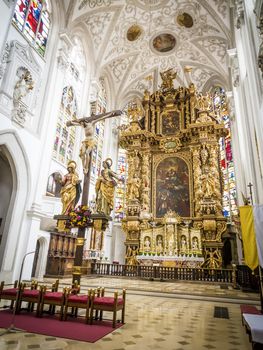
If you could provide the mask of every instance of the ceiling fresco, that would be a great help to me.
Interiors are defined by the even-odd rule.
[[[78,0],[71,13],[71,19],[72,27],[82,26],[87,33],[87,42],[96,70],[93,74],[99,76],[104,73],[111,82],[111,86],[119,100],[130,90],[137,91],[140,95],[146,87],[152,91],[160,85],[160,77],[159,72],[172,67],[178,71],[175,86],[187,85],[190,78],[200,90],[208,87],[214,81],[228,88],[228,77],[227,50],[231,48],[230,23],[230,9],[227,0],[188,0],[96,0]],[[191,68],[191,72],[186,72],[185,67]]]

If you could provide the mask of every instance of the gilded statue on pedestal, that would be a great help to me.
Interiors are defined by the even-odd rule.
[[[113,208],[114,202],[114,191],[117,184],[116,179],[120,181],[124,180],[119,176],[111,169],[112,163],[112,159],[108,158],[102,163],[104,169],[101,171],[101,175],[97,179],[95,188],[96,192],[96,208],[97,212],[105,214],[109,216]]]
[[[62,215],[67,215],[73,210],[75,206],[78,201],[81,190],[80,187],[80,182],[78,174],[76,171],[76,162],[72,160],[68,162],[68,164],[67,168],[68,172],[61,181],[62,188],[60,194],[61,192],[62,210]]]

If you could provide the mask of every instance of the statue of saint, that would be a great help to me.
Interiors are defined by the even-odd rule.
[[[197,237],[193,237],[192,244],[192,250],[198,250],[198,241]]]
[[[163,251],[163,243],[162,236],[158,236],[156,249],[157,253],[162,253]]]
[[[96,210],[109,216],[113,208],[114,202],[114,191],[117,183],[116,179],[120,181],[125,181],[113,171],[111,170],[112,162],[111,158],[107,158],[106,160],[102,162],[103,168],[105,168],[101,171],[101,175],[98,178],[96,182],[95,188],[96,192]]]
[[[186,250],[186,245],[187,241],[186,243],[186,238],[187,237],[183,236],[181,238],[181,250],[184,251]]]
[[[140,195],[140,191],[139,193],[140,187],[140,182],[139,178],[135,175],[134,176],[128,183],[128,199],[139,199]]]
[[[150,241],[149,237],[146,237],[144,241],[144,251],[146,251],[146,252],[150,251],[151,242]]]
[[[67,168],[68,172],[61,181],[62,188],[61,189],[62,213],[62,215],[68,215],[75,207],[79,199],[80,194],[81,190],[80,185],[81,180],[79,180],[79,177],[76,171],[76,162],[72,160],[68,162],[68,164]]]
[[[210,197],[214,196],[216,191],[215,186],[215,178],[213,172],[207,167],[206,167],[203,174],[201,175],[202,185],[202,191],[204,195],[204,197]]]
[[[19,79],[16,83],[15,87],[14,88],[13,97],[14,105],[16,105],[19,101],[29,93],[29,91],[33,89],[34,85],[31,74],[27,69],[23,68],[24,69],[20,69],[20,75]]]
[[[137,259],[138,249],[137,250],[134,246],[132,249],[129,245],[126,256],[127,261],[127,265],[138,265],[139,263]]]

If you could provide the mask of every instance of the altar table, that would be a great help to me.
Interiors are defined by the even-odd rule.
[[[243,314],[244,325],[246,326],[248,330],[251,334],[251,339],[252,343],[258,343],[263,344],[263,315],[251,314]]]

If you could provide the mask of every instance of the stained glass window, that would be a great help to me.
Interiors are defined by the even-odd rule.
[[[75,118],[76,118],[77,108],[76,100],[72,86],[63,88],[63,92],[60,106],[60,110],[56,129],[56,133],[55,140],[53,148],[53,158],[57,159],[60,162],[66,165],[68,160],[72,159],[73,152],[75,140],[75,128],[70,126],[70,128],[66,126],[66,122]]]
[[[116,187],[115,202],[115,221],[116,221],[120,222],[124,217],[125,197],[126,188],[126,184],[125,181],[123,182],[118,182],[117,189]],[[127,161],[126,150],[119,148],[118,153],[117,173],[125,180],[126,180],[127,172]]]
[[[46,0],[17,0],[14,14],[12,22],[16,26],[18,30],[22,32],[25,36],[33,45],[42,56],[44,56],[46,48],[48,35],[50,24],[49,14],[47,10],[47,4]]]
[[[95,184],[96,179],[100,175],[102,160],[102,156],[104,137],[104,126],[105,122],[102,121],[95,124],[94,136],[95,138],[96,144],[94,148],[92,153],[91,176],[91,183]],[[107,100],[106,90],[104,85],[104,81],[101,77],[100,82],[100,90],[98,94],[97,100],[91,103],[91,112],[97,114],[104,113],[106,112]]]
[[[219,142],[220,148],[220,159],[221,169],[223,177],[223,197],[222,201],[223,209],[223,215],[231,220],[231,217],[238,214],[237,206],[237,202],[235,178],[234,165],[232,151],[231,131],[230,124],[230,119],[226,101],[226,97],[225,92],[221,87],[215,87],[213,93],[214,108],[216,115],[217,119],[222,123],[223,122],[225,126],[228,130],[228,135],[224,138],[220,138]]]
[[[115,213],[114,220],[118,222],[119,222],[124,218],[126,197],[126,181],[128,173],[128,168],[127,155],[126,150],[125,150],[121,148],[118,149],[117,172],[124,180],[123,182],[119,181],[117,185],[115,197]],[[122,125],[127,125],[128,123],[128,115],[127,111],[129,103],[123,110],[123,113],[120,118],[119,124]]]
[[[48,179],[46,191],[46,195],[48,196],[57,197],[61,197],[60,190],[61,192],[61,184],[60,180],[62,179],[62,175],[60,173],[56,172],[52,174],[48,177]]]

